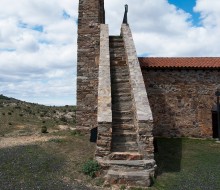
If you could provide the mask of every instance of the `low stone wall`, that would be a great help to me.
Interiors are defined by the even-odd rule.
[[[150,159],[154,157],[153,138],[152,134],[153,126],[153,119],[152,114],[147,95],[143,77],[137,55],[132,35],[129,25],[123,24],[122,23],[121,34],[123,37],[125,45],[127,60],[129,66],[130,76],[130,81],[133,99],[133,106],[135,113],[135,124],[137,129],[138,137],[139,152],[143,154],[146,160],[147,159],[151,158]]]
[[[112,122],[111,89],[111,85],[110,66],[110,62],[109,41],[109,32],[108,25],[102,24],[100,26],[100,52],[99,63],[98,92],[98,115],[97,119],[98,123],[98,131],[97,144],[96,157],[101,157],[105,156],[109,154],[111,149],[112,129]]]
[[[216,70],[167,70],[150,70],[142,69],[143,74],[148,95],[154,118],[154,136],[177,137],[212,137],[212,108],[216,103],[216,98],[215,93],[220,83],[220,73]]]

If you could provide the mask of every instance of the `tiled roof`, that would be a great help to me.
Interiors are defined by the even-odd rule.
[[[220,68],[220,57],[168,57],[140,57],[139,60],[140,64],[142,68],[208,68]]]

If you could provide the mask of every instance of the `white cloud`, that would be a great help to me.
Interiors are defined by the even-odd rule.
[[[0,93],[24,100],[47,104],[75,104],[76,58],[76,38],[77,27],[76,23],[77,17],[77,1],[67,0],[60,1],[60,0],[47,1],[39,0],[1,0],[0,5]]]
[[[78,0],[53,0],[49,1],[41,0],[0,0],[0,93],[24,100],[47,104],[75,104],[76,76],[77,29],[78,4]],[[199,12],[201,16],[201,26],[194,26],[192,20],[193,16],[168,3],[168,0],[147,0],[139,2],[132,0],[105,0],[106,16],[106,21],[109,25],[111,34],[119,35],[124,12],[124,4],[129,4],[128,20],[132,30],[138,54],[150,56],[220,56],[220,4],[219,0],[201,0],[197,0],[194,11]]]

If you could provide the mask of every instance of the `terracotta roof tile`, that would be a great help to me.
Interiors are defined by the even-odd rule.
[[[220,57],[169,57],[171,58],[165,57],[140,57],[139,60],[140,64],[142,68],[220,68]]]

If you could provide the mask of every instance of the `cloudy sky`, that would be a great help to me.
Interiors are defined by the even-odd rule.
[[[77,16],[78,0],[0,0],[0,93],[12,97],[27,101],[49,105],[63,105],[76,103],[76,54],[77,46],[76,42],[77,36]],[[106,21],[109,25],[111,34],[119,34],[125,4],[129,4],[129,12],[128,17],[139,56],[161,56],[165,57],[184,56],[220,56],[220,0],[143,0],[139,1],[129,0],[105,0],[106,17]]]

